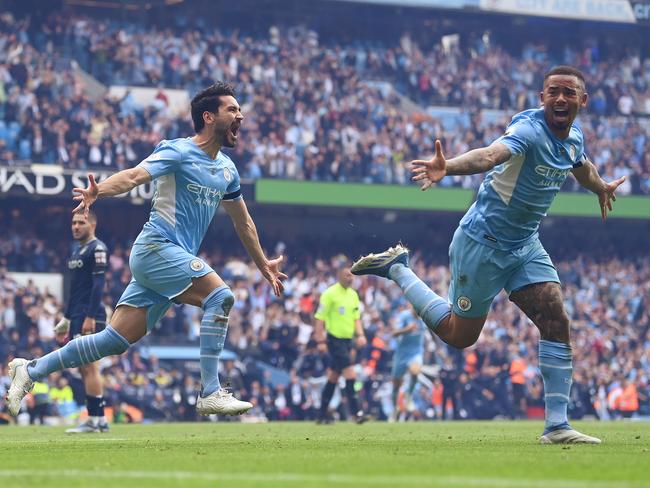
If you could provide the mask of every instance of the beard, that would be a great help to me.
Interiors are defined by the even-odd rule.
[[[220,146],[227,148],[232,148],[236,146],[237,142],[237,137],[232,134],[230,126],[217,132],[217,138],[220,142]]]

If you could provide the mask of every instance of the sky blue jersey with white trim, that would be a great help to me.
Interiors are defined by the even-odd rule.
[[[162,237],[178,245],[195,256],[221,201],[241,199],[240,178],[237,170],[231,159],[220,151],[213,161],[190,137],[172,140],[163,140],[156,147],[151,155],[138,165],[151,174],[154,185],[154,193],[149,221],[145,223],[143,229],[137,238],[136,243],[143,244]]]
[[[537,237],[539,225],[571,170],[582,165],[585,159],[583,133],[578,124],[573,123],[568,138],[561,140],[551,132],[544,118],[544,110],[540,108],[520,112],[514,116],[504,135],[497,140],[508,147],[511,153],[510,159],[492,169],[487,175],[479,188],[476,201],[461,220],[460,226],[467,235],[481,243],[502,250],[511,250],[524,246]]]

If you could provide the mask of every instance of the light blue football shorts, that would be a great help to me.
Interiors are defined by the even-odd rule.
[[[509,294],[528,285],[545,282],[561,282],[548,254],[538,239],[520,248],[509,251],[498,250],[482,244],[471,238],[459,227],[455,232],[449,250],[451,277],[449,292],[449,299],[455,314],[465,317],[478,317],[487,315],[494,297],[503,289]]]
[[[143,244],[134,243],[130,255],[129,264],[133,278],[121,296],[117,306],[124,305],[140,308],[147,307],[147,331],[151,331],[155,325],[165,314],[170,307],[173,299],[184,292],[191,286],[193,278],[200,277],[214,271],[211,267],[201,259],[189,253],[179,246],[163,239]]]
[[[420,349],[415,349],[410,351],[401,351],[397,350],[393,358],[393,363],[391,375],[395,378],[401,378],[408,371],[410,364],[416,363],[422,366],[423,360],[423,355]]]

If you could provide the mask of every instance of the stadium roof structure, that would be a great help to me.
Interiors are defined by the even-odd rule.
[[[480,11],[513,15],[534,16],[590,21],[600,21],[618,23],[637,23],[633,5],[627,0],[580,0],[561,2],[547,0],[537,1],[507,0],[329,0],[331,1],[355,3],[366,3],[378,5],[390,5],[400,7],[438,8],[449,9],[475,9]]]
[[[147,10],[156,7],[176,5],[184,2],[184,0],[63,0],[65,5],[73,6],[92,7],[124,10]]]

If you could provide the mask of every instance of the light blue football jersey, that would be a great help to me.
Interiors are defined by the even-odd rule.
[[[562,141],[550,131],[544,118],[544,110],[540,108],[520,112],[514,116],[505,133],[497,140],[507,146],[512,154],[510,159],[489,172],[480,186],[476,201],[461,220],[460,226],[467,235],[481,243],[502,250],[510,250],[522,247],[537,237],[540,223],[547,212],[553,200],[572,169],[581,166],[585,160],[583,134],[578,124],[574,123],[567,138]]]
[[[397,336],[397,353],[399,354],[405,351],[414,352],[422,349],[424,344],[424,334],[426,327],[420,318],[415,315],[411,310],[407,309],[402,311],[399,313],[396,321],[398,329],[402,329],[414,322],[417,324],[417,328],[413,331]]]
[[[143,244],[164,238],[178,245],[195,256],[221,201],[241,198],[240,179],[237,169],[229,157],[220,152],[213,160],[189,138],[161,141],[150,156],[138,165],[150,173],[154,182],[154,193],[150,216],[136,240],[135,244]]]

